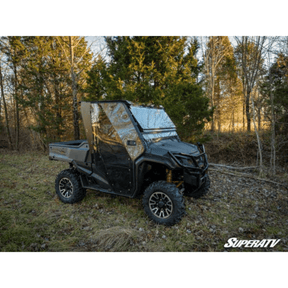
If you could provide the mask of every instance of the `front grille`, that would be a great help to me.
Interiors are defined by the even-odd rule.
[[[184,167],[189,169],[190,168],[201,169],[201,170],[206,168],[206,166],[208,167],[207,159],[205,153],[202,153],[196,156],[182,153],[173,153],[169,152],[169,153],[174,159],[179,164]]]

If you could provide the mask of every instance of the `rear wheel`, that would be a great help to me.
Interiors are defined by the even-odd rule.
[[[183,197],[180,193],[178,189],[174,184],[163,181],[153,182],[146,190],[145,189],[142,203],[143,203],[144,210],[151,220],[153,220],[155,223],[170,226],[178,223],[185,214],[185,206]]]
[[[86,189],[82,188],[81,182],[80,181],[79,174],[75,171],[71,169],[67,169],[60,172],[57,177],[55,181],[55,189],[58,196],[61,201],[65,203],[71,203],[69,204],[75,203],[80,201],[85,197],[86,193]]]

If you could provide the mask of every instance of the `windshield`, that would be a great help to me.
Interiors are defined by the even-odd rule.
[[[145,140],[151,140],[161,138],[165,138],[170,137],[177,136],[176,129],[174,124],[164,109],[159,109],[146,107],[136,106],[131,106],[130,108],[131,112],[142,129],[142,133]]]
[[[141,107],[131,106],[131,111],[133,115],[142,128],[143,130],[160,129],[165,129],[170,128],[175,129],[175,126],[168,115],[164,110],[165,109],[158,109],[145,107]]]

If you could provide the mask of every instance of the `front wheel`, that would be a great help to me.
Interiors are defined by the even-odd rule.
[[[65,203],[71,203],[69,204],[75,203],[80,201],[85,197],[86,193],[86,189],[82,188],[82,187],[79,176],[77,172],[71,169],[67,169],[60,172],[57,177],[55,181],[55,189],[58,196],[61,201]]]
[[[175,184],[170,183],[163,181],[153,182],[146,190],[145,189],[142,203],[145,211],[149,218],[155,222],[155,223],[164,225],[171,226],[179,222],[185,213],[185,206],[183,197],[180,193],[178,189]]]

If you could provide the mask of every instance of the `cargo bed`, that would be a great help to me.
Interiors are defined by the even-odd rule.
[[[65,161],[71,163],[73,160],[77,162],[81,162],[83,163],[88,161],[89,153],[89,148],[87,140],[72,140],[74,141],[61,142],[53,143],[49,144],[49,159],[52,160],[61,161]]]

